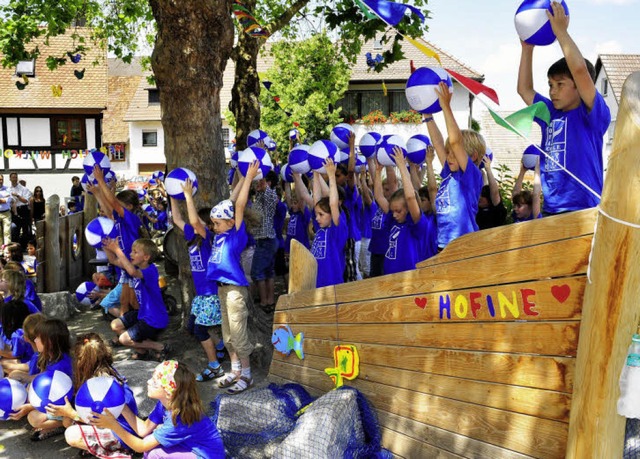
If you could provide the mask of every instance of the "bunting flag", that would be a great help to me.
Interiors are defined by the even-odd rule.
[[[438,61],[439,64],[442,65],[439,55],[434,51],[422,43],[418,42],[417,40],[407,36],[402,36],[413,45],[424,54],[429,57],[433,58]]]
[[[289,117],[291,117],[291,113],[289,112],[284,108],[280,102],[280,100],[279,96],[272,95],[270,89],[272,85],[272,82],[265,80],[261,80],[262,84],[266,90],[270,93],[270,95],[278,107],[279,108]]]
[[[364,14],[367,19],[375,19],[378,17],[370,11],[362,2],[361,0],[354,0],[357,6],[362,10]]]
[[[404,17],[407,12],[417,15],[420,18],[421,22],[425,22],[425,16],[419,9],[410,5],[382,0],[362,0],[366,6],[370,8],[375,14],[388,24],[395,27]]]
[[[449,69],[444,69],[463,86],[469,91],[475,95],[484,94],[491,100],[495,103],[499,105],[499,100],[496,91],[491,88],[484,85],[470,78],[461,75]]]
[[[383,94],[386,98],[387,94],[388,96],[387,87],[384,81],[383,80],[382,85]]]
[[[416,68],[414,64],[413,60],[410,60],[410,73],[413,74],[416,70]]]
[[[550,113],[548,107],[542,102],[538,102],[503,118],[495,112],[489,108],[489,111],[495,122],[499,125],[525,138],[529,136],[534,119],[537,118],[544,121],[549,125],[550,119]]]
[[[242,27],[244,32],[256,38],[261,38],[266,39],[271,35],[268,31],[262,27],[246,7],[242,4],[240,0],[234,0],[232,10],[238,21]]]
[[[60,97],[62,94],[62,90],[63,90],[62,86],[58,84],[59,85],[52,85],[51,88],[53,97]]]

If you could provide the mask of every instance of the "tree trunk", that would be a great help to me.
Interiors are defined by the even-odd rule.
[[[261,87],[257,69],[257,56],[264,41],[244,33],[240,33],[233,57],[235,65],[234,85],[232,89],[232,99],[229,107],[234,116],[236,123],[236,143],[238,151],[246,148],[246,140],[248,133],[260,127],[260,108],[259,99]],[[255,8],[255,1],[244,2],[246,7],[251,11]]]
[[[151,62],[160,96],[167,166],[169,170],[179,167],[185,167],[195,172],[198,179],[197,207],[210,207],[220,200],[227,197],[229,192],[226,177],[226,168],[222,132],[220,93],[223,83],[223,74],[233,46],[234,29],[231,17],[231,2],[222,0],[203,0],[199,1],[179,0],[151,0],[150,4],[157,24],[158,31]],[[189,270],[188,253],[185,246],[179,253],[180,278],[184,320],[188,319],[193,291],[193,285]]]

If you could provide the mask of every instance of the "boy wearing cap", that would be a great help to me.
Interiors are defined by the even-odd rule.
[[[221,309],[223,340],[229,352],[232,372],[224,375],[218,382],[218,387],[226,389],[229,394],[241,393],[253,384],[249,357],[254,347],[248,339],[247,324],[248,311],[246,303],[248,295],[248,283],[241,264],[241,254],[247,243],[248,237],[244,220],[244,214],[252,181],[258,173],[259,162],[255,161],[249,168],[246,176],[237,186],[240,190],[235,204],[230,200],[224,200],[212,208],[210,215],[215,235],[207,269],[207,279],[217,282]]]

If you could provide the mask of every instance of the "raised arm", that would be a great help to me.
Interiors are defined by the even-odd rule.
[[[248,202],[249,193],[252,181],[257,176],[260,166],[260,162],[256,160],[250,166],[247,172],[247,174],[243,182],[237,199],[235,202],[235,224],[236,230],[239,230],[243,222],[244,216],[244,211]]]
[[[300,173],[292,173],[294,180],[296,193],[299,200],[303,202],[307,208],[312,209],[314,205],[313,199],[303,181]]]
[[[328,158],[325,162],[325,169],[326,169],[329,181],[329,203],[331,211],[332,222],[337,227],[340,223],[340,209],[336,178],[335,177],[336,167],[332,159]]]
[[[382,181],[382,170],[384,166],[380,165],[376,160],[376,165],[374,183],[374,195],[376,202],[385,214],[389,212],[389,204],[387,200],[384,195]]]
[[[239,194],[241,190],[244,183],[245,179],[240,173],[238,169],[236,169],[236,172],[235,177],[240,177],[236,181],[234,177],[235,182],[235,186],[232,187],[232,190],[229,198],[232,202],[236,202]]]
[[[463,144],[462,134],[458,125],[455,119],[450,105],[453,94],[449,91],[449,87],[444,82],[440,82],[439,88],[435,89],[438,95],[439,102],[443,112],[447,129],[450,148],[455,156],[461,170],[465,172],[467,167],[469,158]]]
[[[596,93],[595,85],[590,75],[584,59],[578,47],[571,37],[568,32],[569,19],[560,3],[551,1],[551,6],[554,14],[547,11],[547,15],[552,29],[555,34],[560,45],[580,97],[590,111],[593,107]]]
[[[416,223],[420,220],[422,214],[416,195],[415,189],[411,181],[410,174],[406,166],[406,162],[402,151],[397,145],[394,149],[394,158],[400,172],[403,183],[404,197],[413,222]]]
[[[533,218],[537,218],[541,211],[541,205],[540,201],[541,191],[540,163],[540,158],[537,159],[536,164],[534,170],[533,195],[532,211],[533,213]]]
[[[114,255],[116,259],[114,264],[125,270],[131,277],[135,277],[139,279],[143,278],[142,272],[134,265],[131,262],[121,249],[117,241],[118,240],[106,238],[103,242],[103,246],[104,250],[107,255],[110,253]],[[110,263],[112,258],[109,258]]]
[[[436,214],[436,208],[435,204],[438,188],[438,187],[433,167],[433,162],[435,155],[435,150],[432,146],[427,147],[426,158],[427,180],[427,185],[432,213]]]
[[[96,185],[88,184],[87,187],[87,191],[94,195],[98,204],[106,216],[109,218],[112,216],[113,210],[109,202],[105,197],[100,187]]]
[[[320,174],[314,171],[313,176],[313,205],[310,207],[313,209],[317,203],[322,197],[322,187],[320,182],[324,181]]]
[[[527,170],[521,159],[521,165],[518,177],[517,178],[512,191],[512,197],[518,194],[522,191],[522,186],[524,178],[525,175]]]
[[[424,115],[423,119],[426,123],[430,139],[440,162],[443,167],[446,162],[446,158],[447,154],[446,152],[444,139],[440,130],[434,120],[432,115]]]
[[[522,41],[521,42],[521,54],[517,84],[517,91],[524,102],[528,105],[533,104],[535,93],[533,82],[533,66],[532,68],[534,46]]]
[[[355,133],[351,132],[349,139],[349,155],[348,166],[347,183],[350,188],[356,187],[355,170],[356,157],[355,152]]]
[[[501,198],[497,181],[494,176],[491,167],[491,161],[487,154],[483,158],[484,168],[485,172],[486,172],[490,191],[490,195],[491,201],[493,206],[497,206],[500,202]]]
[[[372,191],[369,187],[367,181],[367,174],[365,170],[360,173],[360,180],[362,192],[362,196],[363,202],[365,206],[371,206],[373,201],[372,196],[373,195]]]
[[[285,181],[284,186],[285,202],[288,208],[290,209],[292,204],[292,196],[291,187],[290,183]]]
[[[121,217],[125,216],[124,215],[124,208],[118,200],[113,192],[106,183],[104,179],[104,175],[102,169],[98,165],[94,165],[93,174],[97,182],[104,200],[108,203],[109,207],[114,211]]]
[[[191,180],[187,179],[182,187],[185,198],[186,206],[190,225],[192,226],[197,234],[206,239],[206,224],[201,219],[198,214],[193,198],[192,194],[193,186]]]
[[[409,166],[410,178],[414,189],[419,189],[421,186],[421,181],[420,175],[421,175],[419,170],[420,166],[416,164],[411,163]]]

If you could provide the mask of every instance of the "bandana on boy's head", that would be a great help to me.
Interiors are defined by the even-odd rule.
[[[212,208],[210,215],[211,219],[234,219],[234,204],[230,199],[222,201]]]
[[[168,360],[161,363],[155,368],[153,378],[157,380],[165,391],[167,393],[168,397],[172,396],[176,388],[176,384],[174,376],[176,371],[178,367],[178,361],[174,360]]]

